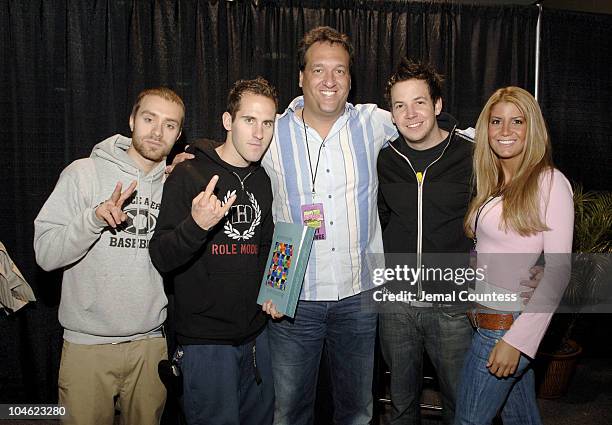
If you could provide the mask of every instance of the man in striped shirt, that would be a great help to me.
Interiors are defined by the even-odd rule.
[[[302,223],[306,218],[318,217],[320,224],[316,234],[295,318],[269,322],[276,398],[275,424],[301,425],[313,422],[315,391],[321,354],[325,344],[332,382],[334,405],[334,424],[368,424],[372,417],[372,378],[377,316],[361,309],[361,299],[373,286],[370,268],[365,260],[366,254],[383,252],[381,232],[377,208],[378,183],[376,165],[378,153],[386,142],[399,136],[389,113],[372,104],[352,105],[347,100],[351,85],[350,68],[353,50],[348,37],[329,27],[318,27],[305,34],[299,46],[300,62],[299,82],[304,95],[293,100],[285,112],[277,118],[274,137],[262,163],[270,177],[274,194],[273,209],[274,221]]]

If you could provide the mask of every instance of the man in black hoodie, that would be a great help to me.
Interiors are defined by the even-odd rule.
[[[272,195],[269,178],[258,162],[272,139],[277,105],[276,92],[265,79],[237,81],[228,96],[228,108],[222,119],[227,133],[226,142],[216,148],[195,144],[195,159],[182,163],[175,168],[165,185],[156,232],[150,244],[151,259],[159,271],[170,274],[174,281],[176,334],[182,356],[180,366],[183,377],[183,405],[188,424],[272,424],[274,408],[274,392],[265,314],[256,302],[260,283],[273,232],[271,209]]]
[[[411,254],[412,266],[436,266],[422,257],[426,254],[468,253],[472,244],[463,232],[463,220],[470,198],[473,144],[462,132],[457,130],[454,118],[442,112],[442,79],[429,65],[404,59],[389,80],[387,90],[392,116],[401,136],[380,152],[377,165],[379,180],[379,209],[387,267],[402,254]],[[412,286],[397,286],[393,289],[417,289],[415,300],[408,303],[394,303],[393,312],[379,314],[379,327],[381,348],[391,373],[392,424],[420,424],[420,401],[422,382],[423,351],[426,350],[438,375],[442,397],[444,424],[452,424],[455,407],[455,394],[464,357],[471,340],[471,326],[466,315],[465,307],[431,303],[418,301],[423,290],[431,291],[431,284],[419,280]]]

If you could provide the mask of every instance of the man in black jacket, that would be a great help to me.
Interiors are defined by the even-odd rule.
[[[387,266],[409,254],[411,267],[419,268],[435,265],[425,259],[426,254],[468,253],[472,242],[464,235],[463,220],[469,202],[472,171],[472,141],[456,128],[456,122],[450,115],[442,113],[441,78],[430,65],[404,60],[388,81],[387,92],[393,119],[401,135],[380,153],[377,164],[379,180],[379,208]],[[429,282],[419,279],[411,285],[397,285],[390,288],[414,290],[415,301],[404,303],[394,303],[392,312],[381,312],[379,319],[381,348],[391,373],[392,424],[420,424],[420,400],[422,385],[423,350],[426,350],[438,375],[442,397],[444,423],[452,424],[455,408],[455,394],[464,357],[471,340],[471,327],[463,307],[447,303],[420,301],[423,291],[432,292]]]
[[[183,405],[188,424],[272,424],[274,408],[274,391],[265,313],[256,303],[259,287],[273,232],[273,224],[271,212],[272,194],[269,178],[258,162],[272,139],[277,106],[276,92],[265,79],[258,78],[254,80],[238,81],[230,91],[227,110],[222,117],[227,136],[224,144],[216,147],[195,144],[195,159],[182,163],[175,168],[165,185],[158,222],[150,245],[151,259],[160,272],[169,273],[174,280],[176,334],[182,356],[180,366],[183,377]]]

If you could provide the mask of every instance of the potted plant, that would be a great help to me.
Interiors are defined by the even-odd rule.
[[[558,398],[566,393],[579,356],[583,348],[573,339],[574,331],[581,315],[595,307],[602,297],[602,292],[606,289],[603,283],[612,271],[612,228],[612,192],[584,191],[581,185],[574,183],[574,200],[575,216],[572,267],[571,277],[561,304],[565,313],[555,314],[540,348],[536,361],[536,369],[539,379],[538,396],[542,398]]]

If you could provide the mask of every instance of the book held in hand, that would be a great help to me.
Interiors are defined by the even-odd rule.
[[[301,224],[280,222],[276,223],[271,245],[257,301],[260,305],[269,300],[275,304],[277,310],[287,316],[294,317],[314,237],[315,229]]]

